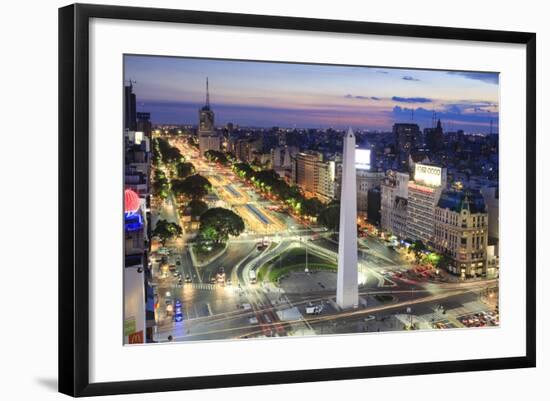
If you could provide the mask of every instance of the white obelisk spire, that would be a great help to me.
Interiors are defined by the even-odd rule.
[[[343,144],[343,153],[342,180],[340,202],[340,220],[339,241],[337,286],[336,299],[338,306],[344,309],[352,308],[358,306],[358,276],[357,243],[357,199],[356,178],[355,155],[355,137],[353,132],[350,128],[344,137]]]

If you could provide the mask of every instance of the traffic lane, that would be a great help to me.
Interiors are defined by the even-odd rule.
[[[241,242],[237,243],[232,243],[230,239],[227,248],[223,255],[212,262],[200,268],[201,276],[204,283],[210,282],[210,278],[216,274],[219,270],[223,266],[226,273],[226,277],[231,277],[232,272],[234,267],[252,251],[256,245],[255,243],[245,243]]]

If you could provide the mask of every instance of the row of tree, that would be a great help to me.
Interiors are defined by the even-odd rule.
[[[325,204],[315,197],[311,198],[306,198],[297,186],[289,184],[285,181],[273,170],[256,170],[247,163],[240,163],[233,164],[233,169],[236,174],[250,182],[260,190],[272,195],[284,202],[296,212],[303,216],[307,217],[316,218],[319,223],[332,230],[337,230],[339,225],[339,204],[335,202],[327,204]]]
[[[161,138],[155,138],[153,146],[154,157],[156,158],[160,157],[161,160],[166,164],[174,164],[179,162],[183,162],[186,160],[181,153],[178,148],[171,146],[169,142],[165,139]],[[155,154],[156,151],[159,154]]]
[[[208,194],[212,187],[211,183],[204,176],[197,174],[188,176],[183,179],[175,179],[171,181],[171,188],[176,196],[182,196],[188,199],[195,200],[199,200],[203,198]]]
[[[205,158],[211,162],[220,163],[218,164],[225,165],[225,166],[229,164],[229,160],[227,156],[224,152],[218,151],[211,149],[212,150],[207,150],[204,154]]]

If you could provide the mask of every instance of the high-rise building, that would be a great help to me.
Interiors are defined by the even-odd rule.
[[[337,183],[338,179],[337,172],[337,166],[336,161],[332,160],[325,160],[317,163],[318,173],[318,182],[316,190],[316,197],[324,202],[329,202],[335,199],[337,194],[336,193],[338,187]]]
[[[407,234],[407,212],[408,192],[409,174],[404,172],[398,172],[389,170],[381,185],[381,204],[380,208],[381,216],[381,228],[400,238],[404,239]]]
[[[408,123],[397,123],[393,125],[393,132],[395,139],[398,169],[404,171],[408,171],[409,156],[411,152],[415,147],[417,138],[420,136],[420,130],[418,124]]]
[[[316,195],[319,178],[319,172],[317,164],[323,160],[323,156],[321,153],[312,151],[305,151],[297,154],[295,158],[294,179],[295,183],[302,189],[307,196],[312,197]]]
[[[489,242],[497,245],[497,250],[496,254],[498,255],[499,224],[499,189],[496,184],[482,187],[480,191],[485,201],[487,207],[488,217],[488,230]]]
[[[152,124],[150,120],[150,113],[148,112],[138,112],[136,113],[137,125],[136,130],[140,132],[143,132],[145,136],[151,138],[152,128]]]
[[[426,145],[431,152],[438,152],[442,150],[444,146],[444,141],[443,130],[440,119],[439,121],[438,119],[436,127],[429,128],[425,128],[424,131]]]
[[[449,257],[452,261],[447,267],[450,272],[465,277],[475,277],[487,274],[488,217],[487,209],[483,197],[479,191],[471,190],[459,190],[451,189],[443,191],[435,210],[435,237],[433,242],[436,249]]]
[[[368,204],[367,215],[367,219],[369,223],[379,227],[380,222],[381,214],[380,216],[381,196],[381,191],[380,187],[376,187],[368,190],[368,199],[367,206]]]
[[[432,244],[434,237],[434,218],[435,208],[439,200],[442,191],[446,188],[447,174],[446,168],[433,165],[416,163],[415,167],[414,180],[408,182],[407,215],[407,237],[413,240],[420,240],[427,244]]]
[[[214,150],[219,151],[221,147],[221,140],[220,135],[216,132],[214,124],[215,120],[214,113],[210,105],[209,90],[208,77],[206,80],[206,99],[205,104],[199,111],[199,125],[198,129],[199,149],[201,156],[204,156],[204,153],[209,150]]]
[[[124,129],[132,131],[136,131],[137,126],[136,117],[136,96],[133,92],[133,84],[130,80],[129,85],[124,85]]]
[[[125,296],[124,309],[124,334],[126,343],[140,343],[152,341],[155,322],[154,313],[154,298],[153,289],[149,285],[151,274],[148,255],[150,250],[151,227],[150,222],[150,194],[151,190],[149,181],[151,160],[150,138],[139,132],[125,130],[125,165],[124,184],[125,188],[124,207],[124,253],[125,257],[124,270],[124,292]]]
[[[357,191],[357,202],[358,214],[362,217],[367,217],[369,207],[368,203],[369,199],[369,192],[375,188],[379,187],[385,176],[385,172],[371,171],[357,167],[356,177]]]
[[[292,165],[292,172],[293,182],[303,190],[306,196],[319,198],[321,201],[326,202],[336,199],[338,187],[338,160],[326,160],[321,152],[308,151],[301,152],[295,155]]]

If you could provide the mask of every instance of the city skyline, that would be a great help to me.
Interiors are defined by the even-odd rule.
[[[413,122],[423,127],[431,127],[434,114],[442,121],[445,131],[461,129],[468,133],[498,133],[498,87],[499,73],[424,70],[372,67],[302,64],[147,56],[125,56],[125,77],[136,82],[134,89],[138,99],[137,110],[150,112],[154,124],[196,124],[198,108],[205,104],[205,78],[210,80],[212,107],[216,109],[216,125],[223,125],[229,122],[243,126],[269,127],[274,126],[304,128],[344,128],[350,126],[359,129],[388,131],[395,122]]]

